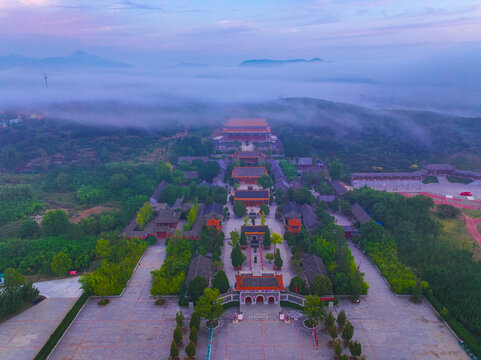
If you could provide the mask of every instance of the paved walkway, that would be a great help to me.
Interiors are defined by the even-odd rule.
[[[76,276],[63,279],[45,281],[34,283],[34,286],[38,288],[40,292],[40,294],[50,298],[79,298],[82,292],[81,285],[79,282],[81,276]]]
[[[8,320],[0,325],[0,359],[5,360],[32,360],[71,308],[77,299],[73,297],[67,298],[63,298],[48,298],[18,315]]]
[[[353,304],[348,300],[342,300],[337,310],[345,309],[348,318],[354,325],[356,334],[363,346],[363,351],[367,359],[447,359],[460,360],[469,358],[457,343],[457,338],[443,322],[439,320],[436,314],[428,303],[418,304],[412,303],[408,297],[398,297],[393,294],[386,282],[377,269],[361,251],[356,246],[349,244],[356,261],[370,286],[369,295],[361,300],[360,304]]]
[[[160,267],[165,257],[165,245],[157,245],[149,247],[132,277],[122,297],[111,298],[111,303],[105,307],[98,307],[96,298],[90,298],[78,316],[64,336],[49,359],[75,360],[86,359],[166,359],[168,355],[175,325],[175,314],[178,309],[177,299],[168,301],[167,305],[162,307],[156,307],[150,297],[150,288],[151,278],[150,271]]]

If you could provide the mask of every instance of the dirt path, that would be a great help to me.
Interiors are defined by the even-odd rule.
[[[81,222],[80,221],[84,218],[88,217],[91,215],[97,214],[101,214],[102,212],[112,210],[112,208],[103,206],[96,206],[88,209],[85,209],[76,214],[71,217],[71,222],[76,223],[76,224]]]
[[[481,223],[481,219],[474,219],[468,216],[466,216],[466,224],[469,231],[474,238],[475,238],[479,245],[481,245],[481,235],[478,230],[477,228],[477,224]]]

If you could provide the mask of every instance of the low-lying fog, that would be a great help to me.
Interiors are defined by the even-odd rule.
[[[119,123],[138,124],[139,118],[152,124],[160,120],[159,109],[193,114],[199,109],[191,105],[235,105],[249,103],[257,103],[287,97],[307,97],[354,104],[379,109],[421,109],[460,115],[477,116],[481,114],[481,88],[480,53],[478,46],[460,54],[454,52],[440,53],[434,58],[427,57],[409,61],[402,58],[392,61],[344,59],[340,61],[327,60],[321,63],[299,64],[270,67],[240,67],[235,64],[228,66],[216,66],[189,64],[151,68],[142,67],[95,69],[90,68],[72,69],[52,69],[11,68],[0,71],[0,108],[7,109],[48,111],[50,115],[63,117],[85,122],[112,121]],[[44,82],[44,69],[48,78],[48,89]],[[83,108],[84,103],[97,106]],[[122,104],[122,109],[116,109],[116,104]]]

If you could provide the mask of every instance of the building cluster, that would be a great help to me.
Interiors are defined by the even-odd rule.
[[[424,180],[429,176],[450,176],[468,179],[475,181],[481,180],[481,172],[476,172],[457,169],[448,164],[427,164],[420,170],[412,172],[388,172],[366,173],[353,173],[351,176],[351,182],[354,188],[359,188],[365,186],[380,190],[391,189],[420,189]]]

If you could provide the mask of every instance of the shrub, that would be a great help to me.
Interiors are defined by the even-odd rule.
[[[219,289],[220,293],[222,294],[227,292],[230,288],[230,287],[227,276],[223,270],[219,270],[216,274],[214,278],[212,283],[212,287],[215,288]]]
[[[185,351],[188,356],[192,358],[192,357],[196,355],[196,348],[194,343],[192,342],[191,342],[186,346]]]
[[[308,293],[307,288],[307,286],[305,281],[302,277],[298,276],[292,278],[289,285],[289,289],[291,292],[295,292],[302,295],[306,295]]]
[[[181,343],[182,343],[183,335],[181,328],[180,328],[178,324],[175,329],[173,334],[173,338],[177,346],[180,347]]]
[[[189,297],[189,300],[195,304],[196,304],[200,296],[204,293],[204,289],[207,288],[207,283],[204,277],[200,276],[197,276],[189,282],[187,289],[187,293]]]
[[[200,314],[196,311],[194,311],[191,316],[190,322],[189,324],[190,328],[196,328],[198,332],[200,329]]]
[[[189,340],[194,343],[197,343],[198,339],[198,331],[196,327],[191,327],[190,329]]]

